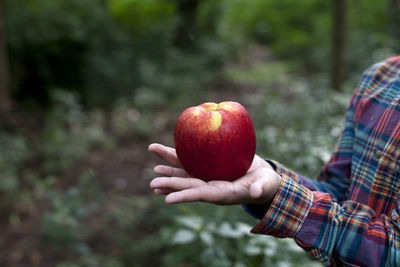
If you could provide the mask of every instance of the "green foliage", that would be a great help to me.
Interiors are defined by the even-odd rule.
[[[6,1],[6,8],[7,12],[5,12],[9,34],[8,39],[9,44],[13,47],[22,48],[28,44],[37,45],[58,40],[65,40],[67,39],[79,42],[87,41],[90,35],[96,31],[99,23],[102,19],[101,9],[102,3],[101,1],[55,0],[56,1],[44,0],[40,1],[24,0]]]
[[[65,247],[78,251],[87,251],[87,246],[84,241],[91,233],[91,229],[84,223],[84,219],[94,215],[98,211],[99,203],[103,198],[103,196],[99,189],[96,179],[96,175],[92,170],[80,176],[77,186],[70,187],[66,192],[59,193],[51,188],[47,188],[47,196],[52,204],[52,208],[42,217],[41,234],[44,241],[61,248]]]
[[[278,239],[268,236],[254,236],[250,234],[251,227],[249,224],[239,221],[231,222],[225,221],[218,223],[212,220],[208,222],[204,220],[204,216],[187,216],[183,215],[176,218],[176,229],[171,237],[169,242],[170,248],[164,259],[165,266],[180,266],[184,266],[188,264],[195,266],[275,266],[283,265],[288,266],[321,266],[303,254],[306,253],[296,245],[293,240],[283,239]],[[180,251],[176,254],[174,251]]]
[[[54,1],[45,0],[41,1],[19,0],[5,2],[5,16],[8,36],[7,37],[10,54],[11,68],[15,95],[18,99],[26,101],[35,101],[41,104],[48,102],[52,87],[66,87],[70,89],[79,88],[84,83],[85,77],[84,71],[86,59],[86,53],[95,41],[105,34],[100,32],[98,28],[106,29],[109,22],[106,11],[101,1],[58,0]]]
[[[330,1],[322,1],[310,0],[306,1],[274,0],[265,1],[259,0],[249,1],[223,1],[223,11],[218,21],[218,33],[224,41],[237,46],[246,46],[250,40],[269,45],[279,57],[290,60],[300,60],[303,64],[319,72],[329,70],[332,27],[331,23],[332,9]],[[348,64],[346,70],[347,78],[361,71],[374,61],[369,57],[375,50],[391,46],[387,33],[389,22],[387,12],[387,5],[385,1],[379,1],[368,0],[361,3],[357,1],[348,1],[347,24],[347,47],[346,60]]]
[[[281,58],[299,61],[310,70],[325,72],[329,70],[331,38],[331,3],[312,0],[296,2],[288,0],[214,1],[200,0],[194,21],[196,30],[193,34],[196,49],[188,53],[184,53],[172,44],[178,29],[180,15],[175,1],[150,0],[142,1],[135,0],[83,1],[75,0],[39,1],[19,0],[13,1],[7,0],[5,6],[9,49],[15,96],[19,99],[35,100],[40,104],[51,102],[51,93],[56,87],[76,91],[85,105],[111,107],[118,98],[132,95],[137,89],[148,85],[148,81],[159,81],[155,89],[160,92],[170,85],[163,76],[169,77],[171,69],[179,76],[186,73],[211,74],[221,66],[220,62],[232,53],[240,53],[238,49],[254,42],[266,44]],[[352,77],[353,73],[358,73],[382,54],[371,57],[374,51],[386,51],[385,55],[393,54],[390,50],[396,48],[395,27],[396,16],[387,14],[388,8],[385,2],[366,0],[361,3],[354,1],[348,1],[348,28],[346,62],[346,78]],[[174,87],[175,95],[180,95],[180,88]],[[189,87],[193,93],[198,88]]]
[[[94,112],[88,113],[83,111],[75,95],[67,91],[53,91],[53,100],[55,104],[54,108],[48,112],[42,137],[43,141],[42,145],[40,149],[43,157],[45,158],[44,167],[45,171],[49,173],[55,173],[64,171],[68,169],[80,158],[86,153],[91,146],[101,143],[104,148],[109,147],[113,144],[107,141],[107,135],[103,128],[104,123],[103,114]]]
[[[169,90],[180,96],[180,89],[174,82],[178,77],[196,72],[210,76],[226,53],[220,43],[209,40],[198,39],[198,50],[184,53],[174,48],[172,40],[176,30],[177,18],[174,2],[155,0],[147,1],[125,0],[95,1],[62,0],[54,1],[37,1],[19,0],[6,2],[6,17],[9,48],[14,89],[14,95],[20,100],[41,104],[52,103],[52,91],[61,88],[76,92],[83,103],[90,106],[103,106],[110,108],[118,98],[134,94],[135,90],[151,83],[158,91]],[[194,92],[198,88],[188,85]]]
[[[30,185],[32,178],[27,176],[26,179],[21,179],[22,171],[27,160],[33,155],[29,148],[26,139],[23,135],[12,135],[4,131],[0,130],[0,171],[1,175],[0,184],[0,200],[3,207],[11,211],[5,213],[5,217],[10,225],[18,225],[20,222],[20,214],[32,208],[32,202],[34,198],[34,194],[30,190],[26,190],[25,184],[29,183]],[[40,188],[40,182],[38,185],[35,189]]]
[[[175,7],[172,1],[171,2],[159,0],[148,0],[144,1],[134,0],[109,0],[109,8],[111,12],[123,26],[127,27],[131,31],[138,34],[148,31],[154,34],[168,33],[172,30],[175,17]]]
[[[220,32],[226,38],[236,38],[237,42],[242,43],[248,38],[253,38],[259,41],[266,42],[272,42],[281,54],[289,52],[288,56],[293,55],[308,48],[310,42],[315,36],[318,26],[329,21],[326,15],[328,2],[310,1],[295,2],[291,1],[265,1],[254,0],[246,2],[238,1],[224,1],[225,11],[221,19]],[[235,29],[236,34],[230,34],[230,29]],[[307,14],[314,14],[308,17]],[[291,49],[287,49],[289,45]]]
[[[29,151],[25,140],[23,136],[15,136],[8,134],[0,132],[0,172],[2,176],[0,180],[0,194],[3,193],[11,195],[17,192],[19,188],[19,184],[18,175],[20,169],[22,168],[25,161],[29,155]]]

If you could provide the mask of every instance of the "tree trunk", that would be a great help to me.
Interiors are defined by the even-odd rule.
[[[345,61],[344,63],[345,48],[346,34],[346,30],[347,0],[333,0],[333,21],[332,26],[333,30],[332,43],[332,55],[331,78],[331,84],[332,88],[339,91],[342,90],[343,80],[343,76]]]
[[[176,0],[177,6],[178,21],[177,22],[174,39],[174,43],[177,47],[184,48],[190,48],[194,46],[195,40],[195,36],[197,32],[196,29],[196,21],[195,23],[197,8],[201,0]]]
[[[7,50],[6,37],[4,21],[2,1],[0,1],[0,111],[5,111],[9,110],[11,105],[10,96],[10,84],[8,55]]]

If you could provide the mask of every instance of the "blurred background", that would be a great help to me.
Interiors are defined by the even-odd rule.
[[[258,222],[238,207],[220,207],[200,203],[166,206],[162,197],[153,197],[147,185],[153,176],[152,167],[161,161],[146,151],[148,144],[155,141],[173,146],[173,129],[176,118],[186,107],[212,101],[235,100],[246,106],[255,124],[257,135],[257,154],[277,160],[305,175],[314,178],[327,160],[341,130],[344,115],[352,92],[365,69],[371,64],[400,53],[400,9],[395,0],[335,0],[329,1],[307,0],[86,0],[1,0],[0,5],[0,197],[0,266],[113,266],[320,266],[290,240],[250,235],[248,230]]]

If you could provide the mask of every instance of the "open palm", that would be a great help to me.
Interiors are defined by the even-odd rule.
[[[208,202],[222,205],[245,204],[268,204],[272,199],[279,186],[280,178],[267,162],[256,155],[251,166],[246,174],[240,178],[232,182],[215,180],[206,182],[197,178],[190,177],[187,172],[183,169],[176,155],[175,149],[159,144],[150,144],[149,151],[161,157],[168,165],[158,165],[154,167],[154,172],[162,177],[155,178],[151,181],[150,186],[156,195],[167,195],[165,201],[169,204],[198,201]]]

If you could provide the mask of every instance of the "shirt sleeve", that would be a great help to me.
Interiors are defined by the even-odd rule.
[[[264,217],[250,232],[258,234],[266,234],[283,238],[287,237],[294,238],[297,244],[323,263],[327,265],[337,262],[351,266],[398,266],[400,262],[400,235],[399,204],[390,217],[383,215],[377,218],[373,210],[369,207],[353,201],[346,201],[341,205],[335,202],[328,193],[312,191],[305,186],[298,183],[286,175],[283,175],[280,187]]]

